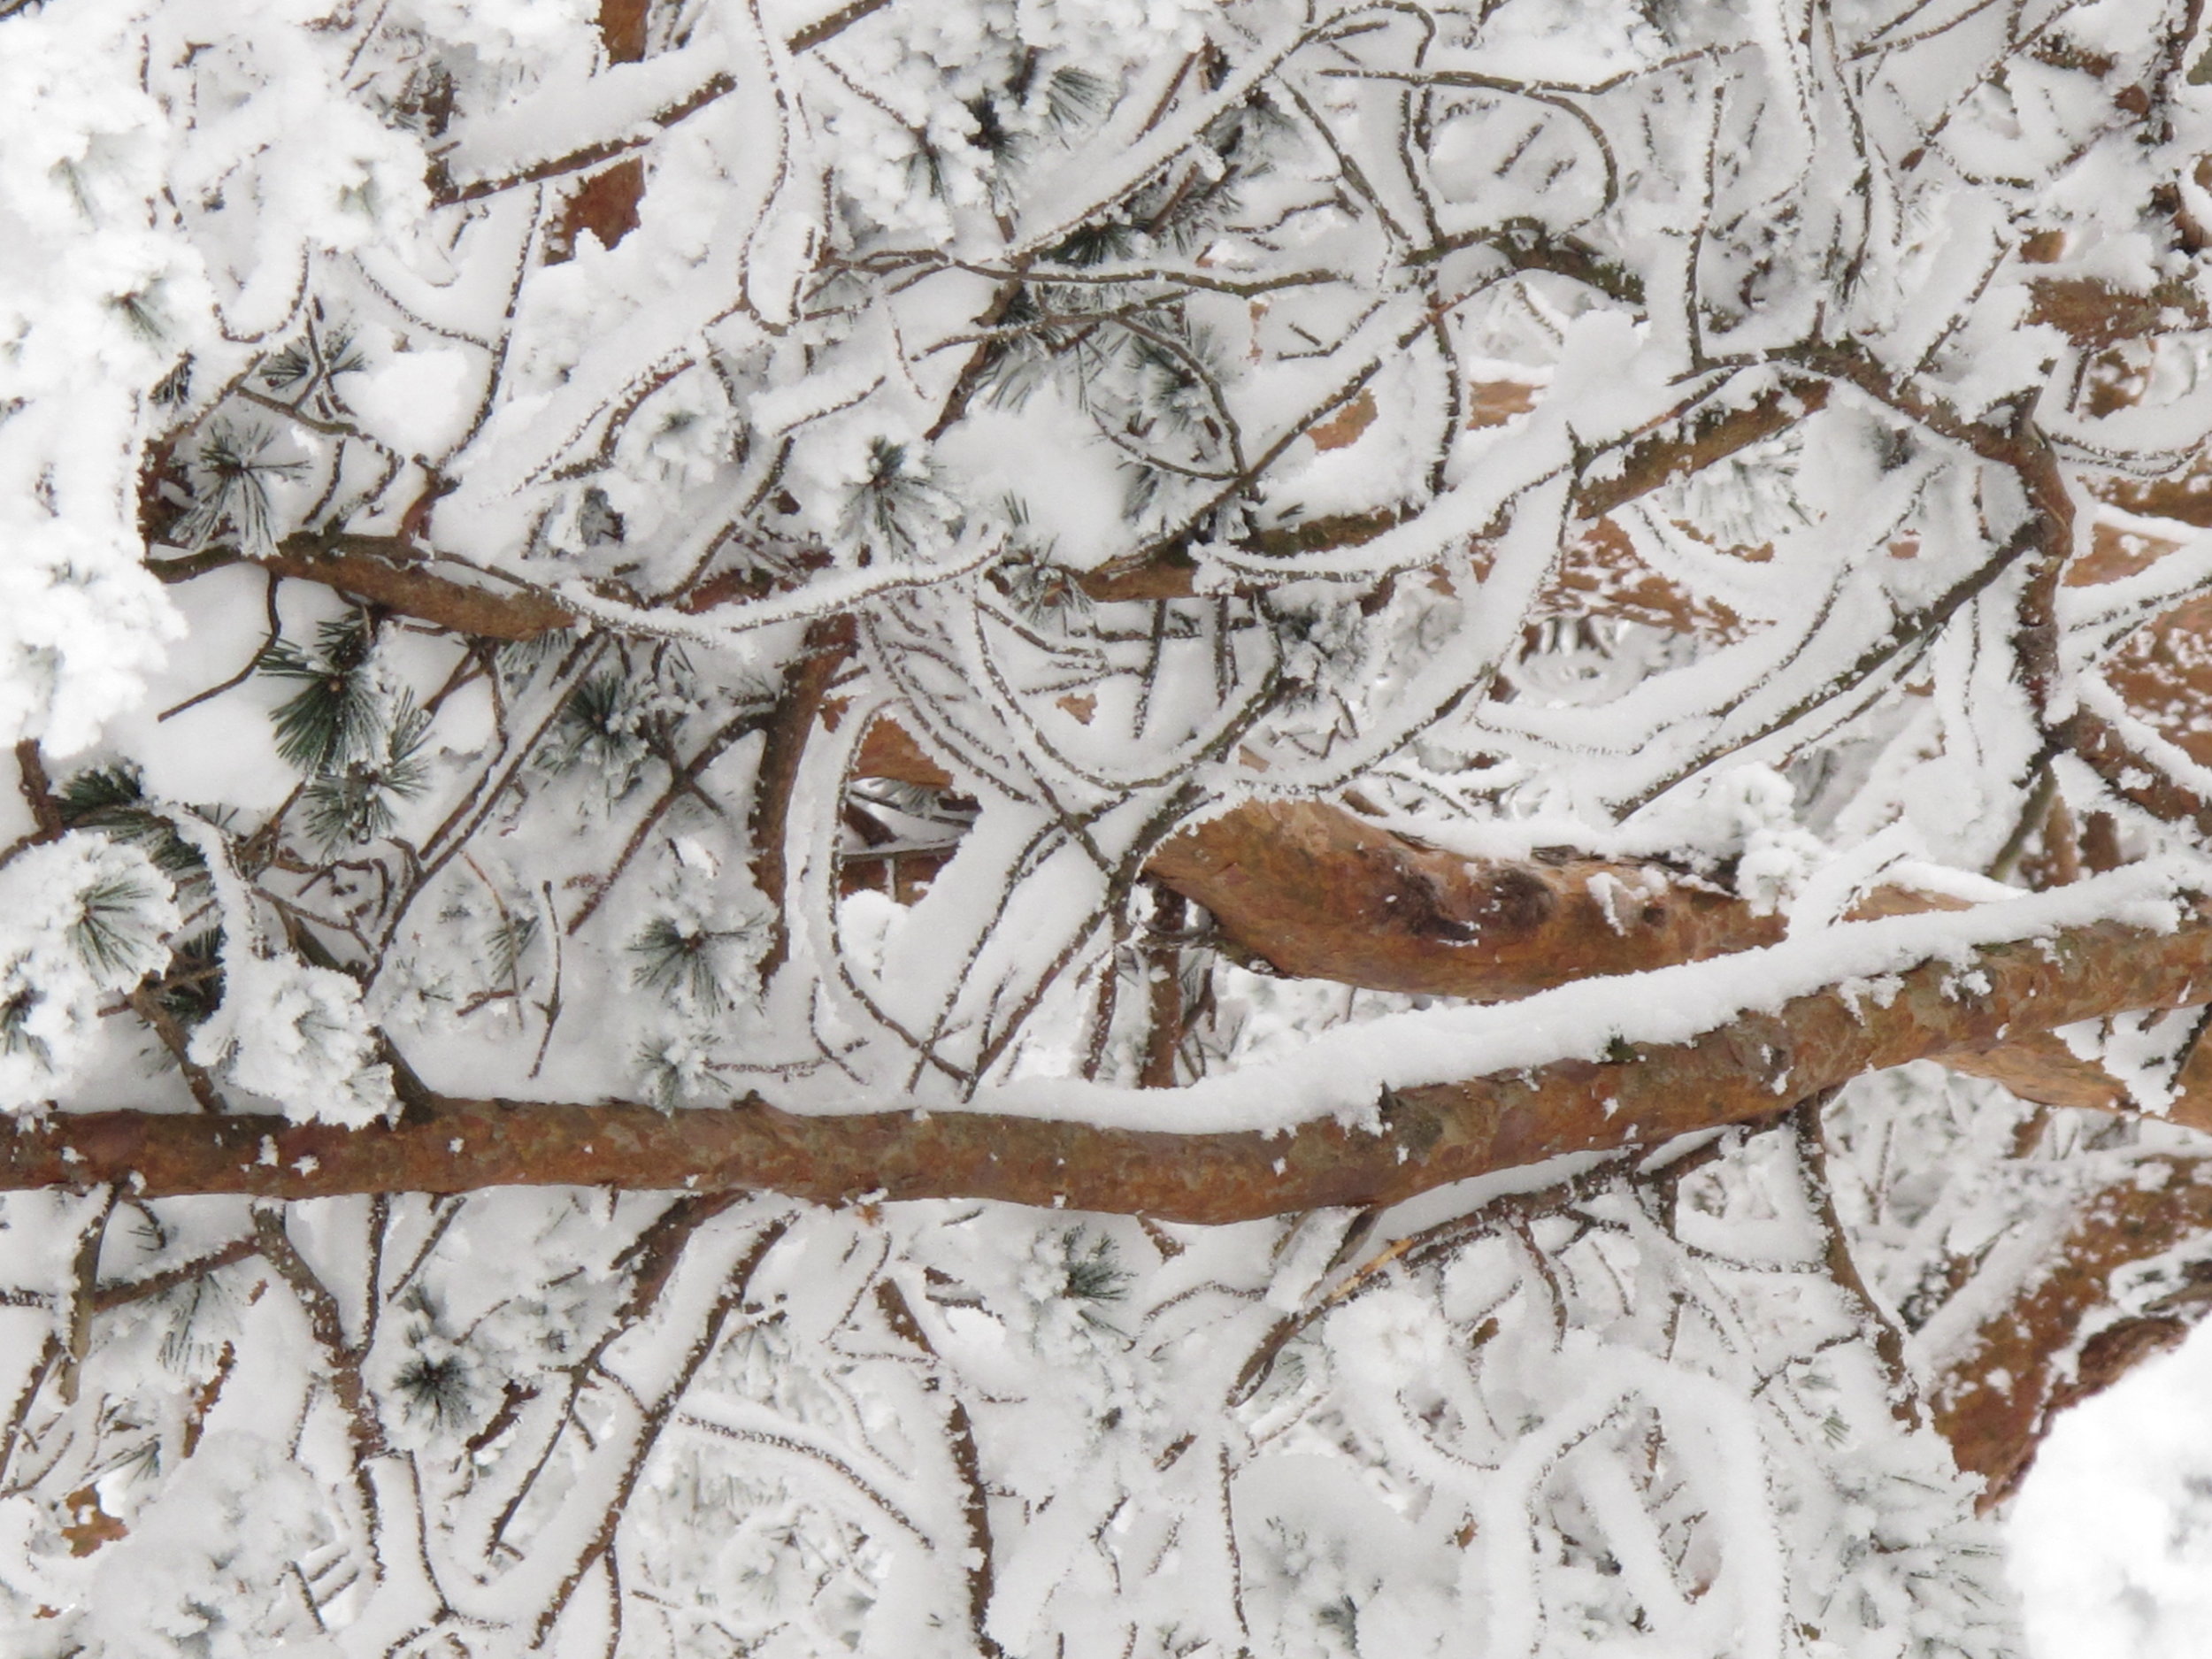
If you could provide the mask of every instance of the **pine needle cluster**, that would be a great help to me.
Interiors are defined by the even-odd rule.
[[[271,489],[274,481],[304,472],[305,462],[273,459],[269,453],[277,439],[268,427],[218,422],[188,469],[194,500],[171,533],[177,544],[196,551],[227,530],[247,554],[262,557],[273,549],[276,538]]]
[[[718,1011],[733,1005],[733,987],[740,981],[747,964],[758,959],[765,937],[765,926],[749,918],[733,927],[711,928],[695,915],[665,913],[649,918],[628,948],[634,960],[633,982],[699,1011]]]
[[[42,1001],[33,989],[24,986],[0,1002],[0,1052],[10,1055],[28,1053],[43,1064],[49,1061],[48,1047],[29,1029],[32,1018]]]
[[[135,766],[123,763],[89,767],[69,776],[56,791],[56,804],[65,828],[99,830],[144,852],[182,890],[205,876],[205,863],[199,852],[178,836],[166,819],[150,807],[145,797],[142,775]]]
[[[1068,1233],[1062,1240],[1064,1271],[1064,1294],[1071,1300],[1097,1305],[1124,1300],[1135,1275],[1123,1266],[1112,1238],[1105,1233],[1092,1234],[1079,1227]]]
[[[417,797],[428,784],[428,768],[420,749],[431,721],[403,693],[395,704],[372,755],[349,762],[311,781],[305,794],[303,823],[309,835],[325,852],[365,843],[389,834],[397,824],[396,802]]]
[[[557,777],[583,766],[601,774],[612,795],[626,793],[652,751],[647,731],[648,701],[629,676],[611,668],[585,679],[569,694],[540,761],[544,769]]]
[[[334,330],[327,340],[318,340],[307,335],[288,343],[264,360],[257,372],[264,385],[273,391],[305,390],[336,375],[363,369],[367,362],[347,330]]]
[[[435,1354],[419,1352],[408,1358],[395,1373],[394,1384],[410,1417],[426,1418],[437,1429],[447,1429],[467,1421],[473,1412],[473,1380],[466,1359],[457,1352],[448,1351]]]
[[[161,897],[148,882],[121,874],[104,877],[83,889],[77,897],[78,914],[66,931],[67,942],[79,957],[104,976],[133,972],[143,972],[157,941],[149,937],[145,918]]]
[[[420,751],[430,721],[408,694],[388,695],[374,662],[374,632],[366,612],[353,611],[320,626],[311,651],[280,640],[265,649],[257,664],[262,673],[303,682],[301,690],[272,713],[280,756],[309,777],[303,800],[305,833],[326,853],[387,835],[396,824],[396,803],[418,795],[427,784],[427,767]]]
[[[840,528],[843,537],[858,546],[858,562],[865,566],[879,551],[905,556],[941,537],[949,540],[960,517],[956,505],[935,482],[930,466],[904,445],[879,436],[872,441],[867,473],[849,496]]]
[[[296,769],[318,776],[368,756],[375,747],[383,716],[371,664],[373,640],[366,615],[357,611],[319,625],[316,648],[310,652],[280,639],[265,649],[257,664],[259,672],[273,677],[303,681],[303,689],[273,712],[280,754]]]

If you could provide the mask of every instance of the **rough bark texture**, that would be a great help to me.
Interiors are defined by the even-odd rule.
[[[1153,856],[1147,872],[1176,893],[1207,908],[1227,945],[1285,973],[1385,990],[1483,1000],[1513,999],[1589,975],[1629,973],[1773,943],[1783,936],[1783,919],[1667,867],[1569,857],[1519,863],[1471,860],[1408,841],[1338,807],[1313,802],[1248,803],[1170,840]],[[1996,1081],[2039,1104],[2116,1110],[2131,1105],[2124,1085],[2045,1032],[2020,1032],[1985,1049],[1962,1049],[1940,1056],[1951,1068]],[[858,773],[941,789],[953,781],[895,720],[878,719],[864,736],[855,767]],[[1853,912],[1867,918],[1962,906],[1963,902],[1893,887],[1870,893]]]
[[[1826,989],[1738,1019],[1698,1040],[1402,1092],[1381,1101],[1371,1128],[1322,1120],[1282,1134],[1147,1133],[971,1112],[898,1110],[825,1117],[797,1117],[758,1102],[668,1114],[633,1104],[587,1106],[432,1099],[395,1127],[283,1126],[272,1118],[111,1112],[69,1115],[0,1133],[0,1189],[121,1184],[137,1196],[236,1192],[283,1200],[374,1191],[453,1192],[501,1185],[572,1185],[700,1191],[771,1190],[822,1202],[968,1197],[1217,1224],[1325,1207],[1390,1203],[1440,1185],[1571,1153],[1650,1145],[1717,1125],[1767,1121],[1797,1102],[1864,1072],[1963,1049],[1986,1048],[2022,1025],[2054,1026],[2122,1010],[2185,1004],[2212,975],[2212,921],[2200,918],[2168,934],[2104,924],[1981,949],[1962,963],[1929,963],[1902,974],[1889,1002]],[[2200,1103],[2185,1102],[2181,1120],[2212,1125]]]
[[[507,641],[527,641],[576,624],[575,612],[534,589],[479,586],[434,570],[424,557],[397,539],[345,536],[326,543],[316,537],[293,537],[259,563],[281,576],[318,582],[389,611],[475,636]]]
[[[1960,1468],[1985,1480],[1983,1507],[1993,1507],[2017,1489],[2051,1421],[2061,1409],[2108,1386],[2142,1359],[2170,1348],[2184,1338],[2212,1295],[2212,1276],[2193,1270],[2177,1290],[2139,1314],[2113,1317],[2114,1277],[2119,1271],[2182,1248],[2212,1233],[2212,1159],[2172,1157],[2147,1161],[2127,1182],[2098,1191],[2084,1203],[2038,1273],[2001,1310],[1979,1325],[1962,1361],[1933,1390],[1935,1425],[1950,1442]]]
[[[1233,944],[1290,975],[1327,979],[1378,989],[1490,1000],[1514,997],[1588,976],[1635,972],[1773,942],[1782,936],[1782,918],[1757,915],[1736,897],[1656,864],[1626,864],[1577,856],[1521,863],[1472,860],[1416,844],[1325,803],[1282,802],[1246,803],[1174,838],[1153,856],[1149,873],[1208,910]]]

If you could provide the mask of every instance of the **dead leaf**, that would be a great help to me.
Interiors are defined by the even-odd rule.
[[[1378,410],[1372,393],[1363,389],[1356,397],[1329,419],[1311,426],[1308,434],[1317,449],[1326,451],[1346,447],[1356,442],[1376,419]]]
[[[105,1544],[126,1536],[128,1529],[119,1519],[104,1511],[96,1488],[88,1485],[70,1494],[65,1502],[73,1520],[60,1528],[63,1537],[68,1540],[73,1556],[87,1556]]]
[[[1528,412],[1534,405],[1538,388],[1524,382],[1501,381],[1497,382],[1474,382],[1471,387],[1467,426],[1471,431],[1502,425],[1519,415]]]

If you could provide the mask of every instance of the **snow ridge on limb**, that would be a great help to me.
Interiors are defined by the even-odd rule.
[[[1215,1224],[1328,1206],[1386,1204],[1440,1185],[1574,1153],[1646,1146],[1724,1124],[1767,1122],[1800,1100],[1868,1071],[1998,1044],[2025,1021],[2050,1028],[2127,1010],[2187,1005],[2212,967],[2212,921],[2194,904],[2162,928],[2098,921],[1974,947],[1955,940],[1939,958],[1793,995],[1762,1012],[1736,1010],[1706,1033],[1671,1043],[1613,1035],[1591,1056],[1525,1061],[1479,1079],[1387,1088],[1372,1112],[1210,1133],[1113,1126],[1079,1117],[910,1110],[821,1116],[789,1114],[760,1101],[669,1113],[634,1105],[583,1106],[431,1097],[393,1125],[348,1131],[253,1118],[80,1112],[0,1139],[0,1186],[17,1188],[126,1181],[147,1196],[227,1192],[283,1199],[377,1191],[455,1192],[514,1184],[768,1191],[823,1201],[970,1197]],[[1678,968],[1685,989],[1716,968],[1770,979],[1767,952],[1746,952],[1737,962]],[[1068,1085],[1077,1112],[1110,1092]],[[1151,1099],[1187,1118],[1191,1108],[1155,1091]]]
[[[1488,1001],[1516,999],[1590,975],[1635,973],[1771,944],[1785,936],[1786,918],[1663,862],[1604,859],[1558,851],[1541,859],[1471,859],[1396,833],[1344,808],[1317,801],[1247,801],[1169,838],[1149,857],[1146,873],[1172,891],[1203,906],[1227,948],[1280,972],[1378,990]],[[1991,1049],[1947,1054],[1947,1066],[2002,1082],[2024,1098],[2053,1105],[2125,1110],[2127,1091],[2111,1074],[2042,1032],[2016,1032]],[[879,718],[869,727],[855,761],[856,774],[941,789],[952,781],[895,718]],[[1966,899],[1892,886],[1864,893],[1849,913],[1859,919],[1966,907]]]

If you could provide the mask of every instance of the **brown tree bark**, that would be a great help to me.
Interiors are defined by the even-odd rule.
[[[1486,1001],[1509,1000],[1592,975],[1632,973],[1774,943],[1784,935],[1784,919],[1666,865],[1571,857],[1519,862],[1471,860],[1400,837],[1343,809],[1317,802],[1247,803],[1171,838],[1153,855],[1147,873],[1209,911],[1230,949],[1283,973],[1382,990]],[[1998,1046],[1942,1055],[1949,1067],[1994,1080],[2037,1103],[2116,1111],[2131,1105],[2124,1085],[2045,1032],[2022,1031]],[[953,781],[895,720],[877,719],[864,738],[855,768],[860,774],[941,788]],[[1957,907],[1963,902],[1892,887],[1871,892],[1852,912],[1860,918]]]
[[[236,1192],[283,1200],[377,1191],[453,1192],[501,1185],[572,1185],[695,1191],[768,1190],[818,1201],[967,1197],[1216,1224],[1319,1208],[1391,1203],[1440,1185],[1575,1152],[1645,1147],[1718,1125],[1766,1122],[1801,1100],[1871,1070],[1997,1045],[2025,1027],[2044,1029],[2124,1010],[2186,1004],[2212,976],[2212,917],[2202,913],[2170,933],[2102,923],[1925,964],[1899,975],[1886,1003],[1846,985],[1793,998],[1771,1013],[1747,1013],[1689,1042],[1637,1048],[1385,1095],[1366,1127],[1324,1118],[1281,1133],[1166,1133],[965,1111],[881,1110],[836,1116],[794,1116],[757,1102],[667,1114],[634,1104],[566,1105],[431,1098],[396,1125],[353,1131],[257,1117],[101,1112],[66,1115],[0,1131],[0,1190],[117,1184],[142,1197]],[[2180,1120],[2212,1127],[2203,1102],[2186,1102]]]
[[[1656,864],[1627,864],[1569,856],[1523,863],[1468,859],[1411,842],[1329,804],[1297,801],[1246,803],[1176,836],[1152,856],[1149,873],[1208,910],[1233,944],[1291,976],[1319,978],[1378,989],[1496,1001],[1596,975],[1632,972],[1770,943],[1783,936],[1783,918],[1757,913],[1732,895]]]
[[[2050,1423],[2062,1409],[2107,1387],[2142,1360],[2177,1345],[2212,1302],[2212,1273],[2194,1268],[2182,1274],[2180,1286],[2138,1314],[2113,1314],[2114,1277],[2123,1270],[2177,1251],[2212,1234],[2212,1158],[2162,1156],[2137,1163],[2125,1179],[2087,1194],[2034,1273],[1980,1324],[1960,1360],[1932,1388],[1933,1420],[1952,1447],[1960,1469],[1985,1481],[1981,1507],[1992,1508],[2016,1491]]]

